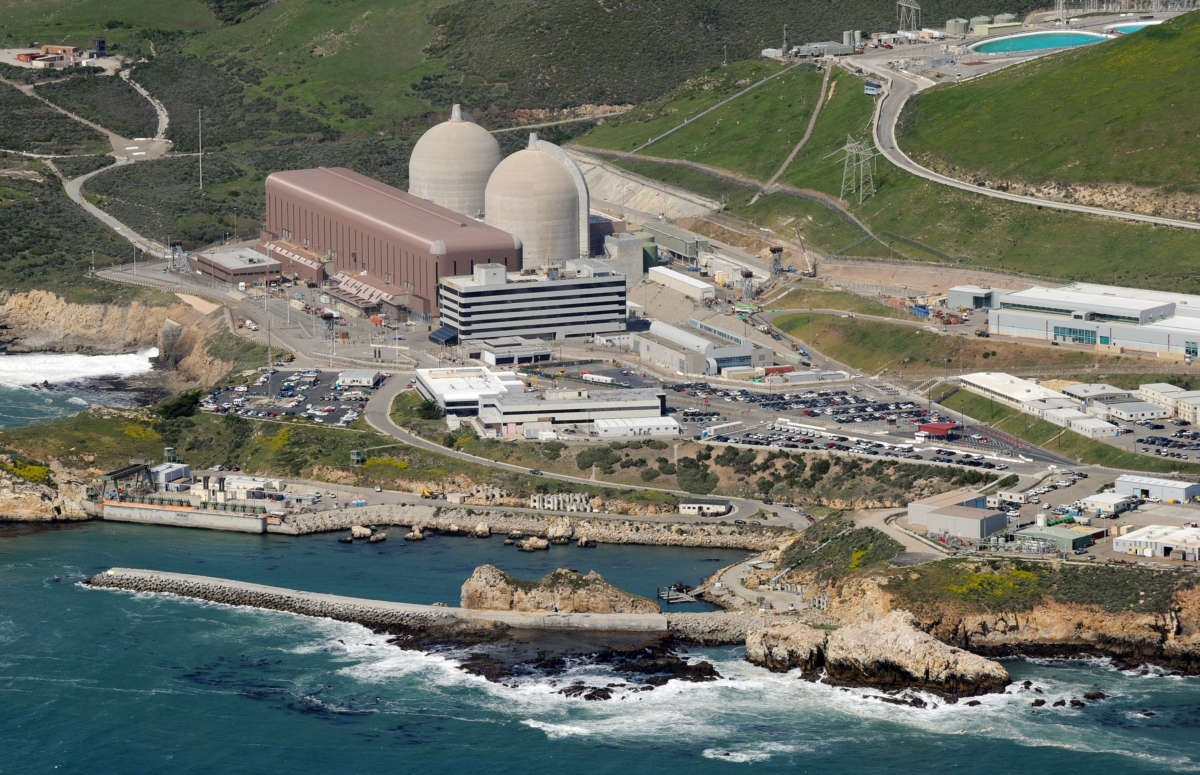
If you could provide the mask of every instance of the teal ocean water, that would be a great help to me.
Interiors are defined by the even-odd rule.
[[[109,406],[134,406],[145,402],[145,391],[128,387],[122,380],[150,372],[157,350],[152,348],[140,352],[124,354],[95,356],[57,353],[0,354],[0,429],[21,426],[74,414],[93,404]]]
[[[1115,670],[1104,661],[1014,661],[1007,663],[1017,682],[1028,679],[1041,694],[1014,684],[1009,694],[984,697],[979,707],[944,705],[923,709],[890,705],[861,690],[847,691],[761,670],[744,662],[738,648],[696,650],[690,657],[711,660],[723,677],[707,684],[673,682],[652,691],[619,693],[609,701],[591,702],[555,693],[569,679],[602,685],[613,680],[606,668],[581,662],[556,680],[533,674],[498,685],[458,669],[453,653],[428,654],[400,650],[359,625],[159,596],[87,589],[77,581],[112,564],[194,572],[336,593],[427,602],[455,600],[460,583],[478,563],[491,561],[517,575],[534,576],[559,566],[598,570],[615,583],[645,595],[673,580],[695,581],[739,553],[644,547],[554,548],[548,553],[521,554],[495,540],[435,537],[421,544],[341,545],[330,535],[293,538],[228,534],[100,523],[55,528],[0,527],[0,773],[261,773],[400,772],[443,773],[731,773],[1022,772],[1155,773],[1200,771],[1200,679]],[[1031,708],[1032,698],[1069,699],[1096,689],[1111,697],[1083,708]]]

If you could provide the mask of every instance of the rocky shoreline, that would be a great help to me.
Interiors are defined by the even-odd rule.
[[[525,657],[514,662],[526,669],[548,659],[535,632],[572,640],[572,653],[607,654],[605,661],[658,680],[711,680],[718,677],[711,666],[682,659],[671,649],[687,646],[747,645],[747,660],[780,672],[799,667],[805,677],[814,678],[820,668],[823,680],[847,686],[869,686],[887,691],[917,687],[951,699],[1002,690],[1008,682],[1008,672],[992,661],[944,644],[915,628],[911,615],[896,612],[880,621],[868,621],[829,632],[808,627],[793,616],[715,612],[677,614],[645,613],[592,613],[474,609],[400,603],[321,594],[200,576],[114,567],[85,581],[90,587],[173,594],[225,604],[255,607],[354,622],[391,635],[394,646],[430,650],[500,644],[510,649],[525,645]],[[479,673],[501,681],[512,675],[511,662],[491,655],[467,660]],[[478,597],[470,583],[464,586],[464,597]],[[607,600],[609,591],[596,584],[596,593]],[[560,580],[528,583],[549,588]],[[605,699],[601,691],[589,699]],[[580,603],[586,611],[593,603]]]

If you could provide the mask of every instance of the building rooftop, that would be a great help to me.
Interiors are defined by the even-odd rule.
[[[256,250],[248,247],[224,247],[202,251],[199,255],[214,264],[228,270],[236,270],[254,267],[265,271],[278,270],[282,264],[278,261],[268,257]]]
[[[1178,480],[1128,474],[1117,476],[1117,482],[1126,483],[1136,485],[1164,487],[1195,486],[1197,483]]]
[[[1083,400],[1104,396],[1129,396],[1132,392],[1103,383],[1080,383],[1061,388],[1061,392]]]
[[[616,389],[612,390],[574,389],[553,389],[523,392],[510,392],[497,395],[497,399],[499,403],[528,402],[536,402],[548,404],[569,404],[584,401],[591,403],[614,403],[646,401],[664,394],[662,390],[651,388],[642,389]]]
[[[1183,546],[1200,548],[1200,528],[1185,526],[1148,525],[1131,531],[1117,540],[1165,543],[1174,546]]]
[[[1035,538],[1043,538],[1049,540],[1057,539],[1062,540],[1073,541],[1079,538],[1081,534],[1073,530],[1067,528],[1056,526],[1041,527],[1035,526],[1032,526],[1016,531],[1017,535]]]
[[[509,284],[563,282],[581,279],[607,277],[624,279],[624,275],[617,272],[609,261],[582,258],[565,261],[561,267],[539,267],[518,272],[503,272],[503,283],[499,282],[500,273],[496,272],[491,279],[486,272],[477,272],[473,274],[440,278],[441,284],[459,291],[477,290],[487,288],[493,288]]]
[[[1169,298],[1149,298],[1134,290],[1109,286],[1074,284],[1055,288],[1038,286],[1005,294],[1004,301],[1040,307],[1061,308],[1068,310],[1087,309],[1119,309],[1135,314],[1142,313],[1176,302],[1173,294],[1162,294]]]
[[[997,290],[992,288],[969,284],[953,286],[948,290],[951,292],[968,293],[981,295],[991,293]]]
[[[592,423],[599,428],[626,428],[630,429],[661,426],[665,424],[678,427],[678,423],[674,418],[665,416],[657,417],[625,418],[597,418]]]
[[[655,266],[648,270],[648,275],[662,275],[701,290],[707,289],[712,290],[716,290],[712,284],[683,272],[679,272],[660,266]]]
[[[953,507],[960,506],[968,501],[985,498],[980,493],[969,488],[961,488],[925,497],[913,502],[923,505],[938,507]]]
[[[1139,389],[1144,389],[1163,394],[1172,394],[1186,392],[1182,387],[1168,383],[1148,383],[1139,385]]]
[[[1136,401],[1125,401],[1106,404],[1111,409],[1118,409],[1125,412],[1135,413],[1136,412],[1164,412],[1164,408],[1160,405],[1144,401]]]
[[[1039,385],[1035,382],[999,372],[977,372],[960,376],[960,381],[965,385],[978,387],[1018,402],[1055,398],[1066,399],[1064,394]]]
[[[961,506],[945,506],[937,509],[935,513],[942,516],[947,516],[970,519],[979,521],[997,516],[1004,513],[995,509],[980,508]]]
[[[506,371],[494,372],[482,367],[460,367],[452,368],[417,369],[416,373],[419,379],[445,400],[477,400],[479,396],[511,392],[524,392],[525,385],[514,372]]]
[[[1081,499],[1085,502],[1092,502],[1113,505],[1123,503],[1129,500],[1132,496],[1118,493],[1114,491],[1104,491]]]
[[[389,232],[406,241],[424,243],[431,254],[437,255],[455,251],[499,249],[512,249],[520,243],[511,235],[494,227],[348,169],[319,167],[308,169],[282,171],[271,174],[267,179],[267,189],[275,188],[292,195],[308,199],[329,210],[370,223],[383,232]]]

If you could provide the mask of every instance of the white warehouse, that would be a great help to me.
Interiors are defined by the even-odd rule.
[[[1168,503],[1181,503],[1188,502],[1200,495],[1200,483],[1137,475],[1122,475],[1117,478],[1114,484],[1115,491],[1120,494],[1143,499],[1156,498]]]
[[[1150,525],[1133,530],[1123,535],[1114,538],[1113,547],[1115,552],[1148,557],[1163,557],[1195,562],[1200,556],[1200,528],[1157,525]]]
[[[681,293],[698,301],[715,298],[715,287],[711,284],[692,276],[663,267],[658,266],[650,268],[647,274],[647,279]]]

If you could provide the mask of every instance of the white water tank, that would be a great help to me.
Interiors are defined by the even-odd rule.
[[[1047,516],[1045,512],[1041,512],[1036,515],[1035,519],[1035,523],[1037,527],[1047,527]]]
[[[409,193],[474,218],[483,215],[487,181],[500,162],[501,156],[499,144],[489,132],[471,120],[456,103],[449,119],[432,127],[424,133],[414,146],[409,164]]]

